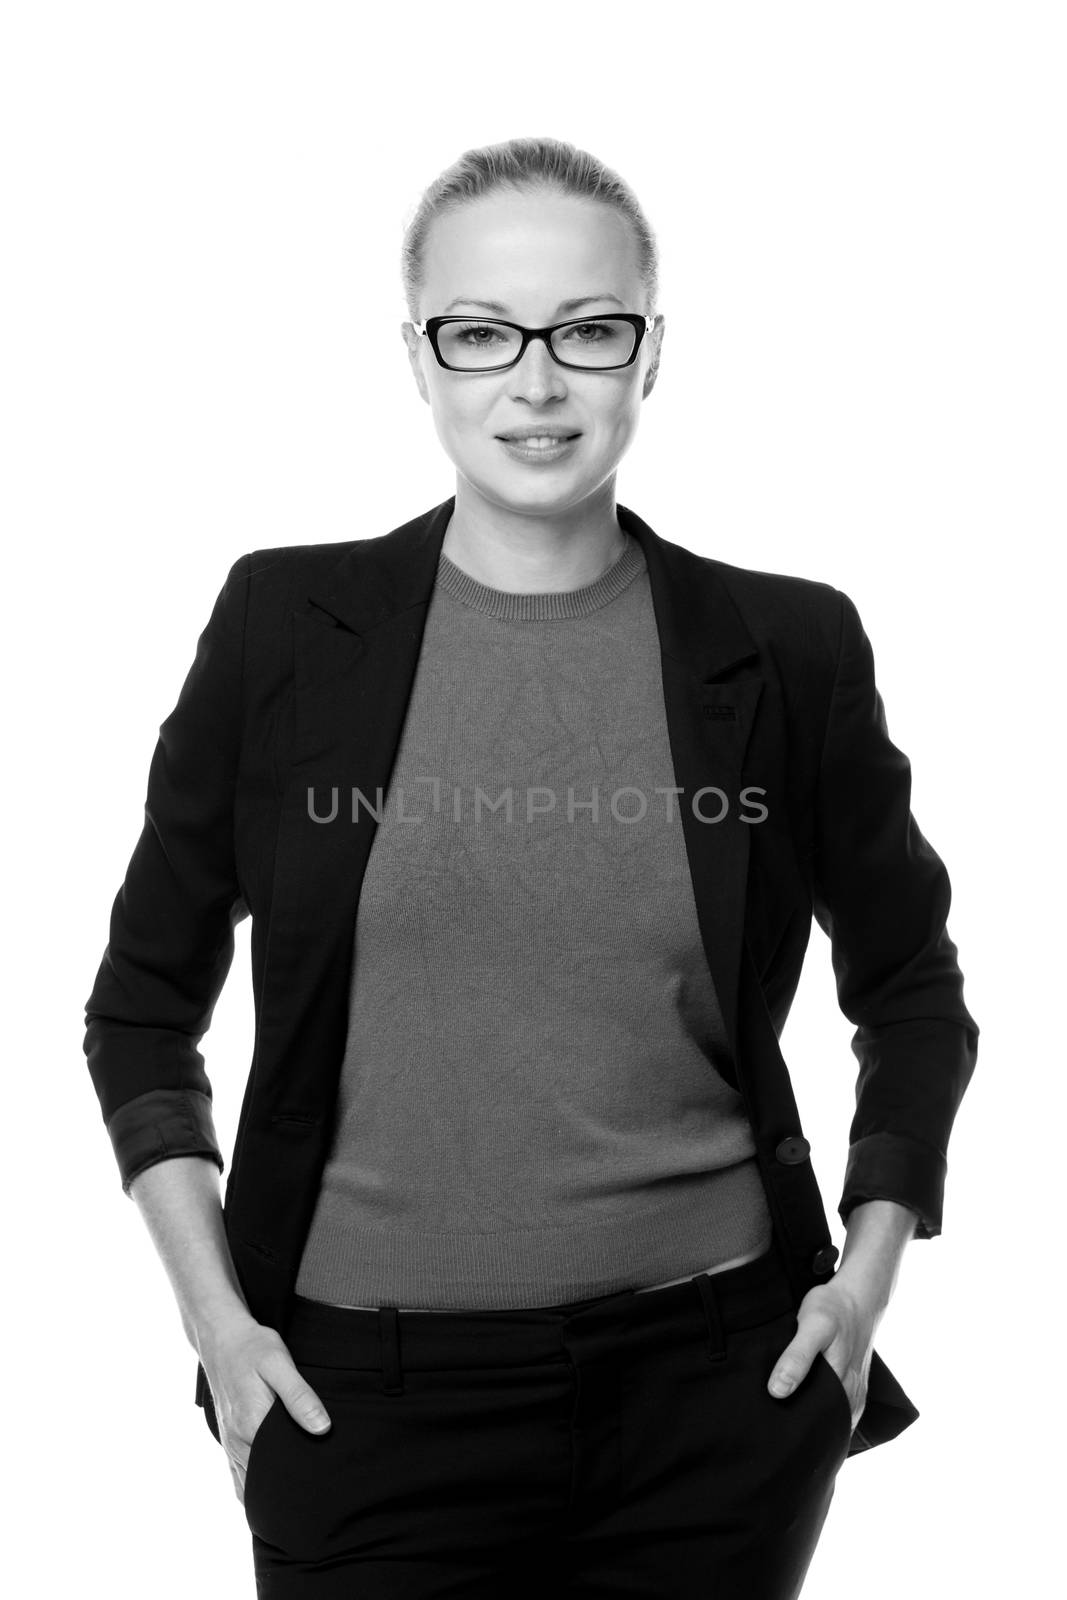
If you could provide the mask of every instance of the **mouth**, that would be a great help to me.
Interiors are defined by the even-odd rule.
[[[514,450],[526,454],[532,455],[541,453],[550,454],[557,453],[581,437],[580,433],[566,433],[557,431],[544,433],[512,434],[497,436],[498,440]]]

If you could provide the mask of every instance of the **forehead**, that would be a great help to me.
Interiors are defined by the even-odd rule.
[[[437,216],[428,229],[423,257],[426,310],[436,310],[459,296],[501,301],[516,311],[537,309],[550,316],[559,300],[585,294],[613,294],[629,305],[640,288],[639,258],[633,225],[617,208],[583,198],[550,191],[517,192],[505,190],[482,196]]]

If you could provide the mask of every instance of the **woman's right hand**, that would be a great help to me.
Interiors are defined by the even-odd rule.
[[[312,1433],[323,1433],[332,1423],[320,1399],[300,1373],[278,1331],[249,1317],[228,1324],[200,1343],[200,1356],[211,1390],[221,1441],[225,1450],[239,1501],[243,1504],[246,1471],[255,1434],[278,1396],[295,1421]]]

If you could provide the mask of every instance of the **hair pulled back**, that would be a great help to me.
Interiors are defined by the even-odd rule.
[[[632,224],[637,245],[640,271],[647,298],[646,313],[655,316],[658,293],[658,251],[654,233],[632,189],[620,175],[589,153],[565,141],[549,138],[518,138],[466,151],[426,188],[404,228],[401,261],[403,291],[411,320],[418,320],[423,281],[423,258],[427,231],[435,217],[499,189],[510,188],[517,191],[553,188],[564,194],[586,198],[618,209]]]

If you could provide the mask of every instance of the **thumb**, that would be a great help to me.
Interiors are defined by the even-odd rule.
[[[768,1384],[768,1390],[773,1396],[781,1398],[791,1393],[802,1381],[807,1374],[817,1352],[798,1337],[789,1344],[778,1359]]]
[[[278,1388],[284,1404],[295,1420],[308,1431],[321,1434],[332,1426],[331,1420],[318,1396],[294,1368],[290,1382],[283,1388]]]

